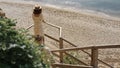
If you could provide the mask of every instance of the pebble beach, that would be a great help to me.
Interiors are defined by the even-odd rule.
[[[120,18],[118,18],[107,16],[100,14],[88,13],[82,12],[78,12],[66,10],[64,10],[52,7],[46,6],[42,6],[43,10],[43,14],[44,18],[45,21],[56,25],[62,27],[62,37],[63,37],[69,41],[81,47],[86,46],[90,46],[109,45],[113,45],[120,44]],[[32,16],[32,12],[34,5],[35,4],[26,4],[20,3],[4,2],[0,2],[0,8],[2,8],[6,14],[7,17],[9,18],[16,19],[18,23],[17,24],[17,28],[26,28],[33,24]],[[58,31],[56,31],[50,27],[45,25],[44,30],[47,33],[51,34],[53,36],[58,37],[57,32]],[[31,28],[30,33],[33,34],[33,30]],[[120,63],[116,64],[120,66]],[[120,57],[118,57],[116,58],[120,59]],[[120,55],[120,51],[118,54]]]

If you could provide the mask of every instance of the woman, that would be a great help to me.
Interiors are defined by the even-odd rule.
[[[58,28],[62,28],[58,26],[50,23],[45,22],[43,18],[42,11],[42,10],[41,6],[37,5],[35,5],[35,9],[34,7],[32,16],[34,23],[34,32],[36,39],[36,40],[40,42],[40,44],[43,44],[44,42],[44,34],[42,26],[42,23],[45,23],[53,27]],[[60,36],[61,38],[61,35]]]
[[[32,16],[34,23],[34,33],[36,41],[40,43],[41,44],[45,43],[44,42],[44,35],[43,31],[42,24],[44,20],[43,21],[42,10],[41,6],[37,5],[35,5],[35,9],[34,7]]]

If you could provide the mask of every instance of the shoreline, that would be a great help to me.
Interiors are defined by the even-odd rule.
[[[42,6],[47,7],[60,10],[71,12],[75,12],[75,13],[88,15],[92,16],[96,16],[106,18],[110,19],[108,18],[118,20],[120,19],[120,16],[116,16],[112,14],[110,14],[110,15],[103,12],[102,12],[91,10],[86,9],[82,8],[83,9],[78,8],[80,9],[68,7],[63,7],[57,6],[57,7],[54,5],[46,4]]]
[[[58,6],[56,7],[55,5],[45,4],[38,2],[32,1],[26,2],[28,1],[21,1],[19,2],[15,0],[14,2],[8,1],[0,1],[2,4],[2,2],[5,3],[11,3],[25,5],[29,5],[34,6],[36,4],[40,3],[40,5],[44,8],[49,8],[58,10],[66,12],[67,10],[67,12],[71,12],[81,14],[93,16],[104,18],[109,19],[116,20],[120,20],[120,17],[119,16],[115,16],[111,14],[110,15],[103,12],[99,12],[92,10],[84,9],[84,8],[80,10],[80,9],[68,7],[63,8],[63,7]]]
[[[65,8],[57,7],[53,6],[49,5],[51,6],[47,5],[42,6],[45,8],[55,9],[59,11],[67,12],[81,14],[90,16],[94,16],[92,17],[96,16],[95,17],[108,19],[115,20],[119,20],[120,22],[120,17],[119,17],[108,15],[104,13],[90,10],[85,10],[87,9],[84,10],[80,9],[82,10],[77,9]]]

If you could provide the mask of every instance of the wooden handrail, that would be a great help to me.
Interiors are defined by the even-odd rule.
[[[51,52],[64,52],[74,50],[79,50],[90,49],[94,50],[95,49],[99,50],[97,49],[101,49],[114,48],[120,48],[120,45],[108,45],[104,46],[97,46],[85,47],[80,47],[68,48],[64,49],[54,50]],[[112,66],[108,64],[97,58],[98,56],[96,54],[96,58],[95,61],[97,60],[101,62],[111,68],[114,68]],[[95,54],[93,54],[91,58],[93,58],[94,61],[93,55],[95,58]],[[94,64],[93,62],[92,65],[94,65]],[[92,51],[95,52],[97,51]],[[97,54],[99,53],[95,53]],[[94,62],[96,63],[98,62]],[[93,66],[95,67],[97,66]],[[90,56],[91,56],[91,55],[90,54]],[[98,64],[95,64],[96,65]]]
[[[62,37],[63,41],[64,41],[68,43],[74,47],[76,47],[78,46],[74,44],[63,38]]]
[[[62,27],[49,23],[48,23],[44,21],[43,22],[51,26],[59,29],[59,37],[62,37]]]
[[[91,47],[74,47],[72,48],[68,48],[55,50],[51,50],[51,52],[63,52],[75,50],[82,50],[87,49],[91,49]]]
[[[107,63],[106,63],[103,61],[99,59],[97,60],[99,61],[105,65],[111,68],[115,68],[113,67]]]
[[[97,48],[101,48],[99,49],[103,48],[118,48],[120,46],[118,45],[110,45],[106,46],[99,46],[95,47],[97,46],[87,47],[89,48],[96,47]],[[106,63],[103,61],[99,59],[96,59],[105,65],[111,68],[114,68],[112,66],[107,63]],[[62,40],[66,42],[75,47],[77,47],[77,45],[75,45],[72,43],[62,38]],[[74,59],[78,61],[80,61],[80,60],[74,57],[74,58],[73,57],[72,55],[68,55]],[[91,56],[89,53],[83,50],[80,51],[82,51],[90,56]],[[64,52],[67,56],[68,54],[65,53],[67,52]],[[110,46],[111,47],[109,47],[109,46]],[[53,53],[54,53],[54,52],[53,51]]]
[[[120,48],[120,45],[109,45],[105,46],[96,46],[84,47],[78,47],[68,48],[55,50],[52,50],[52,52],[62,52],[74,50],[79,50],[90,49],[94,48],[98,49],[102,49],[113,48]]]
[[[62,27],[60,27],[53,24],[47,23],[49,25],[53,27],[58,28],[59,29],[59,35],[62,40],[70,44],[70,45],[72,45],[74,48],[66,48],[66,49],[52,50],[52,52],[64,52],[65,53],[65,51],[71,51],[71,50],[80,50],[87,54],[90,56],[91,56],[88,52],[84,51],[84,49],[92,49],[92,48],[95,48],[95,49],[120,48],[120,45],[106,45],[106,46],[90,46],[90,47],[78,47],[72,43],[68,41],[66,39],[62,38]],[[45,34],[45,36],[56,41],[56,42],[60,42],[60,40],[54,38],[46,34]],[[108,67],[110,67],[110,68],[114,68],[110,65],[102,61],[103,60],[97,59],[99,61],[108,66]],[[35,25],[33,24],[32,25],[25,29],[28,30]],[[73,58],[73,56],[72,55],[69,55],[70,57],[72,57],[73,59],[76,59],[75,57]],[[68,55],[68,54],[67,54]]]
[[[106,45],[102,46],[92,46],[95,48],[100,49],[104,49],[115,48],[120,48],[120,45]]]
[[[43,22],[51,26],[59,29],[59,37],[62,37],[62,27],[49,23],[48,23],[44,21]],[[30,25],[30,26],[25,29],[28,30],[34,26],[34,24]]]
[[[88,65],[87,66],[89,65],[85,63],[75,57],[70,54],[66,52],[65,53],[65,54],[74,59],[78,62],[84,65]],[[53,52],[52,54],[59,58],[61,57],[57,54]]]
[[[99,59],[98,60],[98,61],[111,68],[114,68],[112,66],[105,62]],[[78,46],[74,44],[63,38],[62,37],[63,41],[64,41],[68,43],[74,47],[76,47]],[[91,54],[83,50],[80,50],[83,52],[91,57]],[[80,61],[75,58],[74,59],[78,61]],[[53,53],[54,53],[54,52],[53,51]],[[66,53],[66,52],[65,51],[65,53]],[[69,56],[70,56],[70,55],[69,54]],[[72,55],[71,54],[71,56],[72,56]]]
[[[59,42],[59,40],[54,38],[53,37],[46,34],[44,34],[45,36],[51,39],[57,41],[55,42]]]
[[[44,23],[56,28],[60,29],[62,27],[49,23],[48,23],[44,21],[43,20]]]
[[[70,54],[66,52],[65,53],[65,54],[74,59],[80,63],[84,65],[88,65],[87,66],[89,65],[85,63],[75,57]],[[53,56],[54,54],[55,56],[60,58],[61,57],[57,54],[53,52]]]
[[[30,26],[25,29],[28,30],[34,26],[34,24],[30,25]]]

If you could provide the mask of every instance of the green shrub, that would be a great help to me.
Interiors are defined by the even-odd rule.
[[[80,63],[73,58],[65,54],[63,60],[64,58],[64,63],[69,64],[78,64]],[[69,54],[77,58],[80,56],[76,53],[74,52],[73,52],[66,52]]]
[[[49,68],[50,65],[45,63],[44,62],[43,58],[40,57],[45,54],[43,53],[42,53],[41,49],[43,48],[38,45],[39,44],[34,43],[34,39],[32,39],[30,35],[26,33],[26,30],[22,29],[18,30],[14,28],[16,24],[16,22],[15,21],[10,19],[0,18],[0,68]]]

